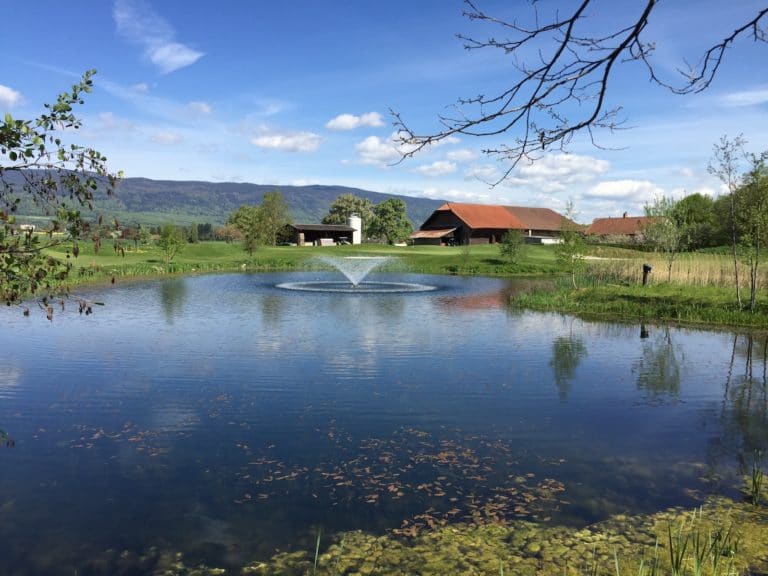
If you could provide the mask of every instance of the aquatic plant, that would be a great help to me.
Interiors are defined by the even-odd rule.
[[[321,542],[322,528],[319,528],[318,530],[316,542],[314,558],[313,565],[313,576],[316,576],[317,572],[318,559],[319,555],[320,544]]]
[[[671,523],[668,527],[668,547],[672,576],[681,576],[684,574],[687,555],[686,553],[689,542],[689,535],[685,533],[683,523],[681,523],[673,537],[673,533]]]
[[[0,445],[4,445],[7,447],[12,447],[15,445],[15,441],[10,437],[8,433],[1,429],[0,430]]]
[[[762,469],[762,450],[755,450],[754,452],[751,472],[748,484],[748,497],[752,504],[756,506],[759,505],[762,497],[762,493],[765,475]]]
[[[673,535],[672,524],[668,524],[668,540],[671,570],[672,576],[683,576],[688,573],[688,568],[690,564],[692,576],[702,576],[707,573],[713,576],[727,576],[732,573],[733,563],[738,547],[738,538],[735,534],[731,524],[726,527],[720,526],[705,529],[704,523],[702,519],[703,508],[699,508],[687,523],[684,517]],[[724,565],[723,559],[728,559]],[[725,569],[721,572],[723,565]]]

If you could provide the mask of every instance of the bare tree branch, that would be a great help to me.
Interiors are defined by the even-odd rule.
[[[667,82],[658,75],[650,58],[655,46],[642,37],[659,0],[644,0],[629,24],[617,30],[595,35],[583,32],[589,9],[597,0],[579,0],[572,12],[562,17],[557,10],[550,18],[542,19],[537,3],[533,1],[533,25],[527,25],[515,20],[508,21],[488,15],[478,7],[475,0],[465,0],[464,17],[496,27],[509,37],[480,39],[458,35],[467,50],[488,48],[497,49],[512,57],[512,65],[519,77],[506,89],[496,95],[461,98],[450,108],[451,112],[437,116],[443,129],[435,133],[420,134],[407,124],[399,112],[392,111],[404,160],[451,136],[464,135],[483,137],[498,136],[519,129],[511,144],[483,150],[485,154],[509,161],[508,168],[496,183],[504,181],[521,160],[533,161],[547,150],[566,148],[575,134],[586,132],[595,147],[602,148],[596,137],[599,130],[611,132],[625,127],[620,107],[607,105],[608,88],[618,64],[634,61],[642,63],[647,70],[651,81],[679,95],[700,92],[709,86],[717,73],[727,50],[737,38],[750,34],[755,41],[765,42],[767,37],[763,24],[768,17],[768,7],[759,11],[750,21],[737,28],[706,51],[698,65],[681,72],[682,83]]]

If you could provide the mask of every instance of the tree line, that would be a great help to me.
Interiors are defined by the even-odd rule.
[[[389,199],[375,205],[369,200],[348,193],[338,196],[330,206],[321,223],[328,225],[346,225],[350,216],[356,215],[361,218],[363,228],[361,232],[365,239],[392,244],[405,241],[413,230],[413,226],[407,216],[407,205],[403,200],[396,198]],[[290,226],[292,222],[288,205],[279,190],[265,194],[261,203],[256,205],[243,205],[229,217],[227,225],[234,227],[247,252],[252,255],[259,246],[273,246],[283,242],[290,242],[291,238]]]
[[[733,139],[723,138],[714,146],[713,155],[708,168],[710,173],[718,177],[727,190],[715,199],[701,194],[692,194],[678,200],[661,196],[644,208],[650,222],[642,229],[646,243],[665,255],[669,279],[674,260],[679,253],[717,247],[727,246],[732,258],[737,304],[742,307],[742,299],[739,263],[746,265],[750,290],[749,299],[750,310],[755,311],[758,282],[758,269],[763,259],[768,233],[768,152],[754,153],[745,150],[746,141],[740,136]]]

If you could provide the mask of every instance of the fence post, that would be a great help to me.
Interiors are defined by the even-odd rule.
[[[644,263],[642,269],[643,271],[642,283],[644,287],[647,283],[648,277],[652,270],[652,266],[646,263],[645,265]]]

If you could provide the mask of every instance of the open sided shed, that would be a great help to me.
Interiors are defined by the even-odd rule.
[[[319,245],[352,243],[355,228],[347,225],[300,224],[293,224],[289,226],[289,230],[292,242],[300,246],[309,245]]]

